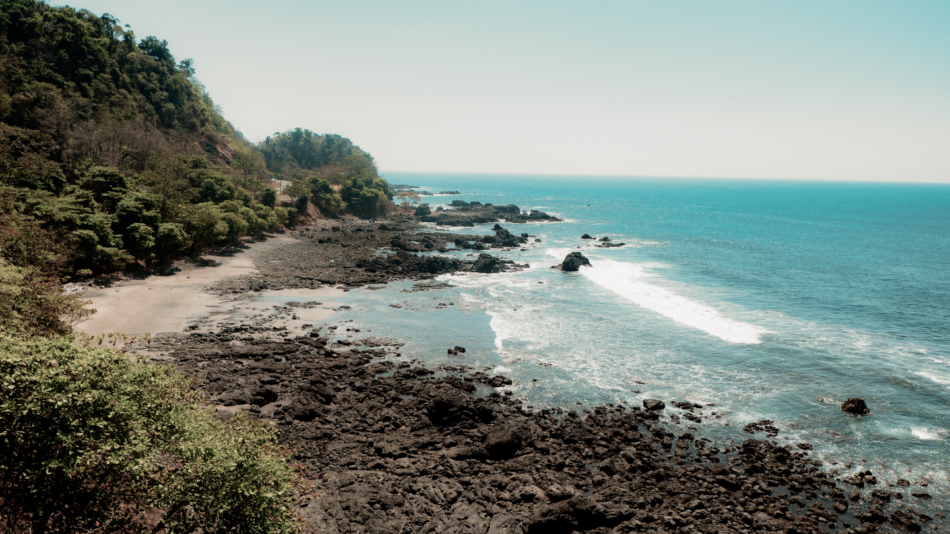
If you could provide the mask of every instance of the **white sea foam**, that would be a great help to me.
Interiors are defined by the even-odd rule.
[[[923,372],[915,372],[916,375],[924,377],[936,383],[941,384],[950,384],[950,380],[943,378],[938,377],[931,373]]]
[[[935,440],[944,438],[940,434],[940,432],[936,430],[924,428],[916,428],[916,427],[911,430],[914,436],[921,440]]]
[[[581,274],[598,285],[607,289],[635,303],[641,307],[661,314],[680,324],[699,329],[731,343],[757,344],[761,342],[760,336],[768,332],[766,329],[725,317],[718,311],[703,303],[680,296],[667,289],[644,282],[650,276],[641,265],[631,263],[608,260],[592,261],[593,267],[581,269]]]

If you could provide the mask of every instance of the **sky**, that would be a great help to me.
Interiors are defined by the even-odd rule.
[[[297,127],[345,136],[374,156],[381,171],[449,172],[950,182],[950,1],[933,1],[683,1],[402,1],[334,0],[80,0],[70,6],[113,15],[142,38],[151,34],[166,40],[177,59],[193,58],[198,77],[229,120],[252,141]]]

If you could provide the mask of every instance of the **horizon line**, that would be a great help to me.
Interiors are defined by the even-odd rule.
[[[729,180],[767,181],[776,182],[810,182],[833,183],[858,183],[938,185],[950,185],[950,176],[945,181],[901,180],[850,179],[844,178],[834,179],[755,177],[715,176],[652,175],[595,174],[551,173],[516,172],[480,172],[458,171],[379,171],[381,176],[390,173],[400,174],[439,175],[500,176],[587,178],[614,178],[621,179],[625,178],[640,179],[646,178],[659,179]]]

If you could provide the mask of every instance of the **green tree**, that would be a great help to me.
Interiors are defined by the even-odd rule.
[[[183,226],[192,241],[191,252],[195,253],[202,248],[227,237],[229,229],[227,223],[223,221],[221,212],[210,202],[196,205],[189,206],[183,218]]]
[[[182,225],[177,223],[164,223],[159,225],[156,233],[155,244],[155,248],[156,256],[161,259],[167,259],[181,252],[185,247],[187,240],[187,235],[184,230]]]
[[[245,233],[248,231],[249,225],[240,214],[233,212],[229,212],[222,215],[222,219],[228,227],[227,238],[232,241],[236,240],[240,235]]]
[[[271,188],[267,188],[262,197],[262,202],[265,206],[273,208],[276,204],[277,198],[277,194],[275,190]]]
[[[309,191],[308,187],[303,181],[299,180],[292,180],[290,185],[284,188],[283,192],[294,200],[307,195]]]
[[[134,223],[128,229],[126,241],[126,248],[133,257],[138,260],[148,261],[155,256],[155,245],[156,243],[154,233],[151,227],[142,223]]]

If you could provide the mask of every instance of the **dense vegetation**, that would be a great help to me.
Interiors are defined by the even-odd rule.
[[[76,297],[63,291],[63,281],[131,267],[143,268],[244,236],[296,225],[300,217],[342,214],[374,216],[392,208],[392,188],[380,177],[372,157],[343,137],[299,129],[277,134],[254,146],[227,121],[197,78],[191,60],[176,61],[164,41],[152,36],[140,40],[114,17],[30,0],[0,0],[0,381],[0,531],[87,530],[134,531],[163,525],[167,531],[286,531],[294,526],[288,511],[288,486],[294,477],[273,435],[241,416],[227,425],[216,421],[184,381],[167,369],[133,362],[115,350],[78,348],[70,336],[72,324],[92,312]],[[275,192],[273,179],[287,181],[288,204]]]
[[[35,0],[0,1],[0,212],[6,241],[2,254],[10,264],[24,269],[29,261],[15,252],[22,244],[8,242],[30,225],[63,245],[60,266],[85,275],[195,251],[216,242],[293,224],[309,207],[309,198],[323,210],[373,216],[386,208],[393,192],[379,176],[371,156],[340,135],[319,135],[300,129],[273,136],[255,147],[228,123],[198,80],[191,60],[175,61],[165,41],[150,36],[138,41],[132,31],[108,14],[98,17],[84,10],[51,7]],[[281,207],[268,183],[273,178],[290,180],[295,206]]]
[[[259,147],[264,155],[267,168],[292,184],[287,190],[290,196],[299,198],[308,196],[325,209],[334,212],[339,212],[348,207],[355,213],[371,216],[384,212],[388,203],[393,200],[394,192],[386,181],[380,177],[372,156],[356,147],[350,140],[332,134],[320,135],[304,129],[298,128],[291,131],[266,138]]]
[[[205,405],[188,380],[169,367],[136,363],[116,350],[78,347],[68,338],[22,340],[0,332],[0,532],[160,532],[224,532],[277,533],[297,531],[299,525],[291,505],[298,477],[287,461],[292,452],[278,444],[274,432],[240,414],[225,424],[214,418],[214,409]]]

